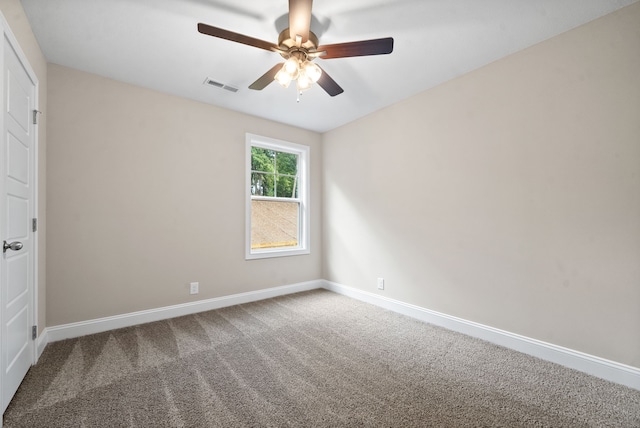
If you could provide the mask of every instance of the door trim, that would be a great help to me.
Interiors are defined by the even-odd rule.
[[[39,103],[39,81],[35,72],[7,22],[1,10],[0,13],[0,28],[4,37],[15,52],[20,62],[24,68],[29,78],[34,83],[34,110],[40,110]],[[38,260],[40,220],[37,232],[31,232],[33,241],[32,252],[32,270],[31,274],[33,279],[30,284],[31,288],[31,325],[37,325],[39,331],[42,326],[38,326]],[[33,124],[34,151],[33,162],[30,166],[33,180],[33,195],[32,207],[30,215],[33,218],[38,218],[38,200],[39,190],[38,181],[39,177],[38,173],[39,159],[39,128],[37,124]],[[37,341],[34,341],[33,352],[31,358],[31,365],[35,364],[39,357]],[[5,130],[4,115],[0,115],[0,131],[4,136]],[[2,55],[0,55],[0,64],[4,70],[4,48],[0,48]],[[0,102],[0,106],[5,109],[4,96],[4,91],[0,90],[3,98]],[[5,192],[4,182],[0,180],[0,192]],[[4,72],[0,71],[3,87],[4,85]],[[0,340],[2,337],[2,332],[0,328]],[[2,421],[0,417],[0,428],[2,425]],[[0,384],[0,389],[5,386]],[[0,320],[2,315],[0,311]],[[3,348],[0,352],[4,352]]]

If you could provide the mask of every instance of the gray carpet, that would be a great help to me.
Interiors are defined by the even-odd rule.
[[[5,427],[411,427],[437,426],[448,427],[539,426],[562,427],[640,427],[640,392],[381,309],[322,289],[53,343],[46,348],[38,364],[31,369],[6,412]]]

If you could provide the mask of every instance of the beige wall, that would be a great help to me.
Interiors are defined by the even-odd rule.
[[[44,329],[46,316],[46,177],[47,107],[47,63],[36,40],[21,4],[19,0],[0,0],[0,10],[5,18],[25,55],[37,76],[39,83],[38,99],[39,103],[39,110],[43,112],[39,119],[38,132],[38,217],[39,221],[38,244],[38,317],[39,332]]]
[[[640,2],[328,133],[323,136],[323,166],[324,278],[377,294],[376,276],[386,279],[385,296],[640,368],[640,53]]]
[[[207,105],[125,84],[49,63],[48,219],[49,223],[47,324],[51,326],[312,280],[321,279],[321,135]],[[245,132],[271,137],[311,146],[311,255],[248,261],[244,260],[245,182]],[[190,296],[188,284],[192,281],[200,282],[200,294]]]

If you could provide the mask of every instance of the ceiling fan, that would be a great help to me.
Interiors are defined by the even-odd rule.
[[[279,36],[277,45],[272,43],[202,23],[198,23],[198,31],[204,34],[278,53],[286,60],[276,65],[250,85],[249,89],[262,90],[274,80],[286,88],[294,79],[299,92],[308,89],[315,82],[333,97],[344,91],[333,79],[316,64],[312,61],[318,57],[325,59],[388,54],[393,51],[393,38],[389,37],[385,38],[326,45],[320,45],[317,36],[310,31],[312,0],[289,0],[289,27],[282,31]]]

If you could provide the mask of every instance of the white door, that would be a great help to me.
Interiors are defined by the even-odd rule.
[[[1,348],[1,365],[2,413],[3,413],[34,360],[34,343],[31,337],[31,330],[34,318],[33,311],[35,241],[31,223],[35,212],[35,126],[33,122],[33,111],[35,107],[35,85],[5,34],[2,56],[3,61],[2,110],[3,133],[0,144],[1,153],[0,180],[0,224],[3,249],[0,270],[1,291],[0,296],[0,307],[2,321],[0,334]]]

